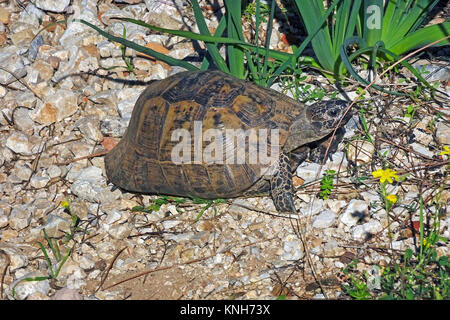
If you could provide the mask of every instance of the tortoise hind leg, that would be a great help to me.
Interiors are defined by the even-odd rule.
[[[285,154],[281,152],[277,165],[277,167],[273,175],[270,179],[270,185],[271,189],[270,192],[275,206],[278,211],[282,213],[296,213],[297,211],[294,204],[294,199],[292,179],[292,174],[289,157]]]

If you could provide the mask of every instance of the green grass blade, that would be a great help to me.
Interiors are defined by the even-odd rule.
[[[419,6],[422,8],[427,8],[422,10],[423,11],[421,15],[417,20],[410,30],[409,33],[411,33],[417,30],[417,28],[421,25],[424,20],[439,1],[440,0],[435,0],[431,3],[430,4],[429,0],[422,0],[416,5]]]
[[[336,22],[335,26],[333,30],[333,36],[332,40],[333,44],[333,51],[335,59],[335,63],[338,62],[339,56],[340,47],[345,40],[350,37],[354,34],[356,24],[362,2],[361,0],[345,0],[345,2],[341,2],[337,7],[336,14]],[[333,70],[337,69],[338,65],[335,65]]]
[[[443,23],[434,25],[422,28],[400,39],[400,40],[390,47],[386,44],[387,48],[391,51],[397,54],[402,54],[413,49],[421,47],[443,38],[450,36],[450,22],[445,22]],[[435,45],[437,46],[450,45],[450,39],[448,38]]]
[[[49,271],[49,273],[52,278],[54,277],[54,274],[51,261],[44,246],[43,247],[42,243],[38,242],[38,244],[40,248],[44,255],[46,261],[48,265]]]
[[[308,1],[300,0],[295,0],[295,3],[300,13],[305,26],[309,34],[315,34],[315,37],[311,41],[315,54],[323,68],[329,70],[333,70],[335,59],[333,55],[330,33],[325,18],[319,25],[317,22],[318,17],[327,17],[332,11],[341,0],[335,0],[326,13],[321,0],[312,0]]]
[[[60,252],[57,249],[58,249],[58,245],[54,246],[54,245],[51,238],[48,236],[45,229],[43,229],[44,237],[46,241],[52,252],[52,253],[56,260],[58,260],[59,257],[58,253]],[[56,250],[55,248],[56,247]]]
[[[275,0],[272,0],[271,5],[270,17],[269,18],[265,42],[265,51],[263,67],[262,72],[262,77],[267,80],[267,68],[269,56],[270,44],[270,39],[271,39],[273,23],[275,10]]]
[[[383,0],[365,0],[364,3],[364,15],[363,22],[364,26],[363,33],[363,37],[370,47],[373,45],[382,37],[383,8]]]
[[[238,40],[225,37],[211,36],[203,35],[188,31],[183,31],[171,29],[167,29],[154,26],[146,23],[142,21],[129,18],[117,18],[117,19],[140,25],[150,29],[156,31],[189,38],[189,39],[198,40],[206,42],[219,43],[237,45],[249,51],[260,54],[264,56],[265,48],[258,47],[254,45],[249,44],[243,41]],[[269,50],[269,56],[274,59],[282,61],[285,61],[290,58],[291,54],[279,51],[273,50]],[[222,34],[226,27],[226,23],[223,16],[220,22],[215,34]]]
[[[226,29],[226,21],[225,16],[222,16],[220,21],[219,22],[218,26],[215,31],[213,37],[216,38],[221,38],[221,37]],[[208,57],[204,57],[203,62],[202,60],[201,70],[206,70],[208,69],[210,64],[210,59],[209,61]]]
[[[367,53],[372,51],[372,47],[368,47],[363,44],[365,40],[359,37],[353,37],[346,40],[345,42],[341,47],[341,58],[343,63],[350,74],[357,80],[364,85],[368,85],[370,82],[360,77],[351,64],[351,61],[355,59],[358,56],[362,54]],[[358,44],[358,46],[364,48],[355,52],[349,57],[346,51],[346,47],[353,43]],[[401,96],[406,96],[406,94],[399,92],[386,90],[378,85],[372,84],[372,87],[380,91],[390,94]]]
[[[241,16],[241,0],[229,0],[224,2],[226,7],[227,24],[227,28],[228,36],[233,39],[243,41],[242,35]],[[238,78],[243,79],[244,77],[244,54],[243,49],[235,46],[228,46],[228,60],[230,68],[231,74]]]
[[[351,63],[357,56],[371,52],[374,49],[371,47],[367,47],[360,45],[363,49],[358,50],[350,55],[350,58],[347,54],[345,48],[351,43],[358,43],[358,41],[363,41],[363,39],[357,37],[353,37],[348,39],[341,48],[341,55],[342,61],[349,72],[353,77],[363,84],[368,85],[369,83],[368,81],[360,77],[357,73],[352,67]],[[434,89],[420,74],[417,70],[413,68],[410,64],[405,61],[402,61],[401,64],[417,77],[417,79],[423,83],[426,86],[432,90]],[[397,55],[391,51],[379,46],[378,50],[383,53],[387,56],[392,58],[396,60],[400,60],[402,58]],[[385,93],[390,94],[401,96],[406,96],[407,94],[395,91],[386,90],[381,87],[377,85],[373,84],[372,87],[376,89]]]
[[[420,244],[419,256],[419,260],[422,260],[423,256],[423,246],[424,232],[424,228],[423,209],[423,199],[421,194],[419,197],[419,220]]]
[[[261,21],[260,16],[260,12],[261,12],[260,8],[261,4],[260,0],[256,0],[256,4],[255,21],[255,45],[258,46],[259,36],[259,29]],[[258,73],[261,69],[261,65],[260,56],[257,52],[255,55],[257,66]],[[259,74],[258,74],[253,75],[257,77],[254,78],[258,80],[255,81],[259,82],[260,76],[259,78]]]
[[[71,251],[71,249],[68,249],[65,256],[61,262],[60,263],[57,269],[55,275],[55,279],[58,276],[60,271],[62,267],[65,263],[70,255]]]
[[[173,58],[137,44],[131,41],[118,37],[112,35],[104,31],[92,24],[82,19],[74,19],[73,22],[79,22],[84,24],[90,27],[109,40],[115,42],[122,44],[135,50],[153,57],[158,60],[165,62],[170,65],[183,67],[188,70],[198,70],[198,68],[191,64],[181,60]]]
[[[203,39],[210,55],[219,69],[224,72],[229,73],[230,71],[225,61],[221,55],[217,46],[213,43],[209,43],[204,40]],[[200,33],[205,36],[211,36],[208,28],[197,0],[192,0],[192,3],[195,17]],[[200,39],[195,39],[198,40]]]
[[[335,0],[330,6],[314,29],[310,33],[308,30],[308,37],[304,40],[300,46],[282,65],[278,67],[269,79],[267,86],[270,87],[278,76],[287,68],[292,65],[301,54],[306,47],[321,29],[323,24],[332,12],[338,3]],[[298,1],[296,1],[297,7],[300,10],[298,6]]]

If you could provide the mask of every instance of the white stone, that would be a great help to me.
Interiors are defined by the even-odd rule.
[[[33,128],[35,124],[33,120],[31,119],[30,114],[30,110],[26,108],[17,108],[14,113],[14,122],[17,127],[20,131],[25,131],[29,130]],[[29,107],[33,107],[36,100],[36,96],[35,98],[32,93],[31,96],[23,94],[21,95],[16,95],[16,99],[21,102],[21,105],[26,106],[28,103]],[[27,102],[26,98],[30,98],[29,102],[28,100]]]
[[[318,213],[322,210],[324,205],[324,201],[321,199],[312,199],[314,200],[310,202],[300,208],[299,209],[302,214],[306,216],[307,215],[314,215]]]
[[[117,107],[120,115],[123,119],[127,119],[131,118],[131,115],[134,108],[135,104],[141,93],[145,88],[141,87],[143,88],[126,88],[118,93],[118,99],[119,101]]]
[[[317,179],[321,179],[323,175],[323,168],[319,175],[317,173],[319,172],[320,168],[320,164],[313,163],[309,163],[303,162],[305,163],[300,164],[297,169],[296,171],[296,175],[304,180],[304,183],[306,183],[314,181]]]
[[[183,221],[177,220],[167,220],[162,222],[163,227],[165,230],[170,229],[176,226],[182,222]]]
[[[71,170],[67,176],[68,181],[74,181],[70,188],[73,193],[82,199],[90,202],[97,203],[97,202],[104,203],[110,202],[116,200],[121,194],[121,190],[116,190],[111,192],[110,188],[106,187],[106,180],[102,173],[102,170],[97,167],[93,166],[82,169],[78,172],[74,171]]]
[[[352,199],[342,215],[341,214],[340,220],[341,222],[350,227],[351,227],[355,225],[361,220],[368,216],[368,205],[365,201],[354,199]]]
[[[28,278],[32,278],[40,276],[44,276],[39,272],[35,271],[24,275],[15,281],[10,285],[10,288],[14,288],[15,294],[13,299],[24,300],[29,296],[33,294],[38,292],[42,294],[48,296],[50,289],[49,280],[35,281],[25,281],[22,279]]]
[[[65,288],[61,288],[63,289],[58,290],[53,297],[53,300],[83,300],[83,297],[79,294],[77,290],[73,289]]]
[[[348,152],[347,154],[348,160],[355,162],[358,164],[369,163],[371,160],[375,149],[373,144],[368,141],[364,140],[358,140],[356,141],[352,141],[349,146],[348,148]]]
[[[371,233],[369,234],[374,234],[381,231],[383,228],[380,222],[375,220],[372,220],[364,224],[363,225],[365,231]]]
[[[423,131],[423,129],[415,128],[412,133],[415,137],[415,140],[422,144],[423,145],[429,145],[431,142],[432,144],[433,139],[432,135],[428,133]]]
[[[28,181],[30,178],[32,174],[32,170],[26,165],[23,165],[19,163],[21,162],[16,162],[13,169],[12,168],[12,173],[16,175],[21,181]]]
[[[95,263],[89,254],[84,254],[79,258],[78,262],[80,267],[85,270],[87,269],[91,269],[94,267]]]
[[[377,201],[381,201],[380,195],[375,191],[372,190],[363,192],[360,193],[364,200],[368,203],[376,202]]]
[[[6,147],[7,147],[14,152],[17,153],[25,155],[30,155],[31,153],[31,143],[30,145],[28,136],[19,131],[15,131],[7,138],[6,143]]]
[[[347,205],[347,202],[344,200],[338,200],[328,199],[326,200],[325,201],[326,207],[328,207],[332,212],[336,213],[336,214],[340,212],[341,209]]]
[[[293,240],[291,241],[284,241],[283,244],[283,259],[288,261],[297,260],[301,259],[304,256],[303,247],[299,240]]]
[[[382,230],[382,226],[380,222],[376,221],[370,221],[364,224],[355,226],[352,230],[352,238],[356,240],[364,240],[368,238],[378,232]]]
[[[109,212],[108,213],[105,222],[105,223],[110,225],[120,220],[122,216],[121,212],[117,210],[113,210]]]
[[[402,250],[403,245],[403,241],[392,241],[392,249],[397,250]]]
[[[38,189],[43,188],[47,185],[50,180],[50,177],[46,176],[33,176],[30,181],[30,185],[34,188]]]
[[[126,224],[113,225],[108,231],[108,234],[115,239],[124,239],[129,236],[132,230],[128,223],[124,223]]]
[[[16,77],[21,78],[26,77],[27,73],[24,62],[24,59],[18,53],[19,48],[13,45],[12,46],[8,46],[4,48],[0,48],[0,65],[10,72],[0,69],[0,83],[6,85],[11,83],[17,81]],[[14,73],[15,77],[10,73]]]
[[[420,154],[425,156],[431,158],[434,156],[433,152],[432,152],[427,148],[421,144],[416,142],[415,142],[411,144],[410,143],[410,147],[415,151]]]
[[[318,215],[313,219],[312,225],[314,228],[318,228],[322,229],[330,227],[334,222],[335,218],[335,213],[329,210],[324,210]]]
[[[59,44],[66,48],[70,47],[74,45],[82,45],[85,38],[96,33],[96,31],[92,29],[88,26],[82,23],[73,21],[74,22],[69,21],[66,29],[62,35],[59,39]],[[73,5],[74,13],[70,20],[82,19],[98,27],[103,28],[102,24],[98,21],[97,12],[97,1],[74,1]]]
[[[345,152],[336,152],[331,155],[331,160],[327,159],[327,160],[324,167],[329,170],[333,170],[336,172],[342,172],[347,170],[348,162],[344,153]]]
[[[75,122],[75,125],[81,132],[85,137],[95,141],[100,141],[104,138],[99,128],[100,126],[100,122],[96,118],[86,117],[87,118],[82,118],[79,120]]]
[[[112,52],[116,50],[118,50],[120,53],[120,49],[115,47],[113,43],[109,41],[105,40],[106,41],[102,41],[97,44],[97,48],[99,51],[100,56],[103,58],[107,58],[112,56]]]
[[[48,167],[47,172],[48,176],[52,179],[56,178],[61,176],[62,172],[61,168],[58,166],[53,164]]]
[[[172,215],[177,215],[178,213],[177,209],[175,205],[169,205],[167,208]]]
[[[29,261],[26,255],[20,254],[20,251],[13,251],[13,254],[8,255],[11,259],[10,269],[12,270],[16,270],[17,269],[22,268],[28,265]]]
[[[11,210],[11,213],[9,219],[9,224],[12,229],[17,230],[21,230],[25,228],[30,224],[31,220],[32,213],[28,210],[26,205],[16,207]]]
[[[52,214],[48,214],[46,217],[46,222],[45,224],[31,230],[32,234],[37,237],[42,235],[42,229],[51,237],[59,237],[64,236],[64,232],[68,232],[71,225],[71,221],[62,217]]]
[[[450,126],[448,125],[444,122],[438,122],[436,125],[436,139],[440,144],[445,145],[450,145]]]
[[[356,240],[363,240],[366,233],[363,226],[362,225],[358,225],[354,227],[353,226],[352,233],[352,238]]]
[[[94,166],[90,166],[81,170],[78,174],[76,178],[76,180],[82,180],[92,182],[98,182],[105,178],[103,177],[102,173],[102,170],[99,168]]]
[[[100,129],[103,135],[104,133],[104,135],[116,138],[121,138],[124,134],[129,123],[130,118],[126,119],[106,117],[101,121]]]
[[[41,9],[45,11],[58,12],[58,13],[65,12],[70,4],[70,0],[36,0],[35,4],[37,8]]]
[[[8,224],[8,216],[6,214],[4,209],[0,208],[0,228],[6,227]]]
[[[74,91],[65,89],[59,89],[58,91],[52,92],[47,96],[45,98],[44,102],[39,101],[36,108],[31,113],[31,118],[35,121],[41,124],[46,125],[56,122],[60,121],[65,118],[70,116],[75,113],[78,109],[77,97]]]

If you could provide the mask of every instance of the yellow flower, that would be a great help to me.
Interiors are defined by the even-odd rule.
[[[426,248],[430,248],[432,244],[431,241],[430,241],[426,238],[423,239],[423,244]]]
[[[448,146],[443,146],[444,151],[441,152],[440,155],[450,155],[450,147]]]
[[[397,198],[396,195],[391,194],[391,195],[386,196],[386,199],[390,202],[394,204],[397,202]]]
[[[371,173],[372,174],[374,178],[380,178],[380,182],[383,183],[387,180],[389,183],[393,183],[393,178],[398,181],[399,177],[395,174],[397,173],[396,171],[392,171],[389,169],[379,169],[375,171]]]
[[[69,209],[69,205],[68,201],[64,200],[66,201],[62,201],[60,205],[62,205],[60,206],[66,209]]]

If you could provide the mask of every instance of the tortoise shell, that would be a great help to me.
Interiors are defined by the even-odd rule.
[[[245,144],[245,149],[239,148],[225,139],[218,141],[226,152],[224,158],[233,156],[235,160],[240,156],[245,157],[245,161],[217,161],[213,162],[201,161],[202,152],[207,152],[208,144],[194,139],[201,132],[203,137],[209,129],[214,129],[224,137],[229,129],[248,131],[253,128],[257,133],[259,129],[277,129],[279,145],[283,148],[289,138],[291,123],[306,110],[304,105],[280,93],[231,76],[218,71],[189,71],[178,73],[165,79],[151,83],[139,97],[134,108],[128,128],[118,145],[106,155],[105,162],[107,176],[112,183],[128,191],[153,194],[161,194],[198,197],[207,199],[237,197],[256,184],[264,175],[267,165],[250,161],[250,142]],[[174,135],[177,129],[183,129],[192,144],[186,149],[182,149],[191,155],[191,161],[173,162],[173,151],[180,142],[180,136]],[[265,141],[268,148],[273,144],[272,137],[269,133]],[[194,159],[197,154],[201,159]],[[295,147],[302,145],[300,141]]]

